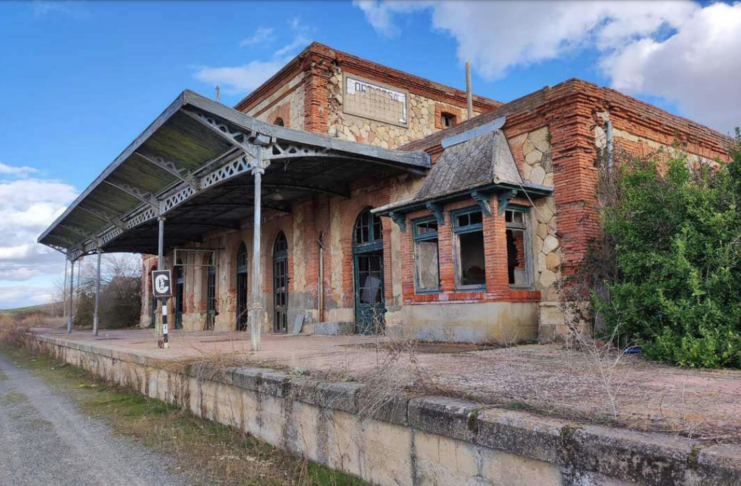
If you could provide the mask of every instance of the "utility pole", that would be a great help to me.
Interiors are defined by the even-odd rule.
[[[470,62],[465,62],[466,76],[466,82],[467,104],[467,119],[471,119],[473,117],[472,94],[471,71],[471,67]]]

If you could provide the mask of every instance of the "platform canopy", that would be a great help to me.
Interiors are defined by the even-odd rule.
[[[430,167],[429,156],[423,152],[393,151],[268,124],[190,91],[185,91],[135,140],[105,170],[38,239],[40,243],[64,252],[72,260],[94,251],[157,253],[157,219],[165,216],[167,223],[165,246],[171,248],[202,239],[205,234],[219,228],[238,229],[241,221],[253,215],[252,170],[259,163],[265,170],[262,179],[262,210],[290,213],[292,202],[313,194],[350,197],[350,183],[407,173],[424,174]]]

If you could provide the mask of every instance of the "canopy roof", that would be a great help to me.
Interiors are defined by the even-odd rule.
[[[316,193],[348,197],[350,182],[371,178],[375,179],[405,173],[424,174],[430,167],[429,156],[423,152],[393,151],[267,124],[190,91],[184,91],[67,209],[37,240],[41,243],[64,252],[73,259],[96,250],[157,253],[157,217],[166,215],[165,245],[170,248],[201,239],[204,234],[217,228],[238,228],[239,221],[252,215],[253,187],[252,167],[260,160],[267,166],[263,178],[263,210],[290,212],[291,202]]]
[[[442,143],[444,150],[427,177],[413,198],[384,206],[373,210],[375,214],[394,217],[399,221],[403,221],[403,214],[425,207],[435,212],[437,204],[467,198],[472,198],[479,202],[485,212],[490,213],[486,195],[493,192],[507,193],[500,201],[500,209],[506,207],[506,203],[519,193],[535,198],[551,195],[553,191],[553,187],[534,184],[522,178],[502,128],[507,120],[504,116],[494,121],[446,139]]]

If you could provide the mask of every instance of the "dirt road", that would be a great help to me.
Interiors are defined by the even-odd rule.
[[[117,436],[104,424],[83,415],[66,396],[54,392],[39,378],[16,366],[6,356],[0,355],[0,485],[29,486],[110,486],[176,486],[189,484],[187,478],[165,473],[162,465],[166,459],[149,449],[131,440]]]

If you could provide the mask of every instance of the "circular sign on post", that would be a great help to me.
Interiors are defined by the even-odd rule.
[[[152,272],[152,280],[153,296],[158,299],[165,300],[172,296],[171,274],[171,270],[156,270]]]

